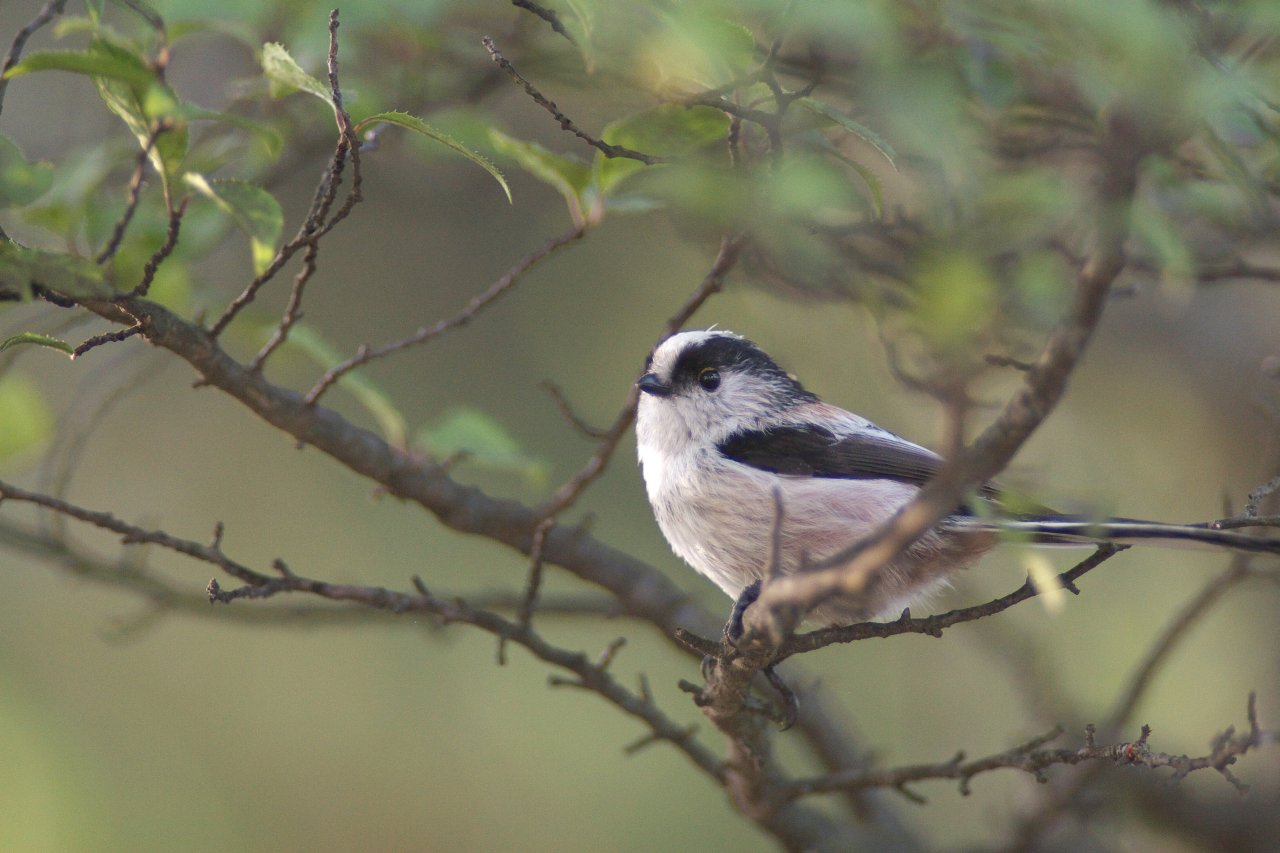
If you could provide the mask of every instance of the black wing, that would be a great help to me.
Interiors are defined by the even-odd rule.
[[[820,427],[784,426],[766,430],[738,432],[719,444],[718,449],[727,458],[763,470],[785,475],[850,479],[888,479],[920,486],[937,475],[942,465],[942,459],[932,452],[903,441],[887,433],[861,432],[842,437]]]

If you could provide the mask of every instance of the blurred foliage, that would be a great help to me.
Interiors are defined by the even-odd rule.
[[[854,302],[874,317],[899,371],[919,380],[970,381],[994,354],[1024,355],[1061,314],[1091,243],[1093,166],[1113,133],[1135,133],[1148,153],[1131,219],[1133,259],[1143,278],[1186,298],[1204,270],[1224,265],[1273,238],[1280,179],[1280,5],[1273,0],[1189,2],[1066,0],[862,0],[836,3],[753,0],[547,2],[571,38],[506,3],[396,1],[344,4],[340,31],[342,92],[369,160],[407,150],[423,171],[459,154],[458,171],[484,169],[524,215],[537,182],[554,189],[574,227],[595,230],[621,216],[660,218],[692,243],[710,243],[726,231],[750,234],[742,265],[754,285],[775,295],[819,304]],[[40,312],[32,284],[77,299],[105,299],[135,287],[189,197],[177,245],[160,266],[149,297],[188,317],[215,315],[270,263],[298,222],[287,192],[293,177],[316,172],[338,139],[326,69],[328,6],[301,0],[209,3],[87,0],[39,33],[7,76],[9,92],[48,75],[70,75],[114,124],[108,134],[35,151],[6,105],[0,142],[0,223],[15,240],[0,244],[0,465],[13,467],[47,443],[56,425],[41,383],[68,335],[56,310]],[[522,423],[489,399],[462,406],[435,400],[426,416],[372,370],[348,373],[338,385],[394,446],[505,476],[539,490],[549,482],[549,463],[528,446]],[[507,59],[590,137],[644,154],[649,161],[609,154],[566,132],[483,53],[479,36],[490,33]],[[345,358],[345,329],[298,324],[288,347],[325,370]],[[234,330],[257,346],[276,323],[273,308],[253,306]],[[184,62],[204,49],[219,56],[217,80],[183,78]],[[636,314],[645,297],[621,296],[595,281],[593,297]],[[349,278],[351,293],[381,299],[364,278],[365,258]],[[506,240],[486,231],[484,245],[507,251]],[[453,213],[413,223],[432,230]],[[578,305],[583,326],[599,319]]]

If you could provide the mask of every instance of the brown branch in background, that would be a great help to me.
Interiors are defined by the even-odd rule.
[[[254,300],[261,287],[271,280],[299,249],[307,247],[312,263],[319,240],[345,219],[362,199],[362,183],[358,142],[355,138],[350,118],[344,107],[338,80],[338,10],[334,9],[330,16],[329,28],[330,38],[328,61],[331,100],[339,133],[335,150],[316,189],[309,211],[295,236],[282,246],[266,269],[259,273],[229,305],[209,329],[210,336],[216,339],[243,309]],[[259,365],[286,337],[289,329],[299,317],[302,292],[311,273],[305,270],[295,278],[290,300],[292,314],[287,310],[271,339],[280,339],[261,353],[255,363]],[[330,217],[348,157],[352,165],[351,187],[341,206]]]
[[[283,608],[236,608],[221,611],[210,608],[207,595],[193,596],[189,584],[171,584],[163,581],[135,560],[105,560],[58,537],[36,532],[0,519],[0,545],[51,563],[80,581],[86,581],[139,595],[145,602],[145,613],[153,625],[155,615],[178,614],[187,617],[251,624],[256,627],[273,628],[311,627],[336,625],[351,626],[368,625],[369,612],[327,603],[305,604]]]
[[[492,38],[484,35],[482,43],[494,61],[504,71],[540,106],[552,115],[562,129],[575,135],[610,158],[624,158],[636,160],[649,165],[668,162],[668,158],[651,155],[621,146],[612,145],[583,131],[551,101],[518,72],[496,47]]]
[[[250,364],[250,370],[261,371],[266,361],[273,352],[284,343],[290,330],[301,317],[301,305],[305,286],[317,269],[318,242],[309,242],[303,257],[302,267],[295,277],[288,301],[282,319],[274,328],[269,338]]]
[[[545,380],[540,385],[548,393],[556,407],[563,417],[576,431],[589,438],[598,440],[606,437],[607,430],[593,426],[575,413],[562,388],[549,380]]]
[[[1033,775],[1040,782],[1046,781],[1044,770],[1056,765],[1073,765],[1085,762],[1111,763],[1116,765],[1174,769],[1173,779],[1180,779],[1193,772],[1213,768],[1235,787],[1244,788],[1228,768],[1238,757],[1254,749],[1277,742],[1277,734],[1260,728],[1256,708],[1256,695],[1250,693],[1247,706],[1248,731],[1237,735],[1233,726],[1216,737],[1208,754],[1196,757],[1151,751],[1149,744],[1151,729],[1144,725],[1139,739],[1105,746],[1096,744],[1093,725],[1087,727],[1084,744],[1081,748],[1041,749],[1043,745],[1061,735],[1061,728],[1007,751],[967,762],[962,752],[947,762],[868,771],[860,770],[796,782],[789,791],[791,798],[840,790],[864,790],[872,788],[893,788],[919,801],[919,797],[907,791],[905,786],[918,781],[955,779],[959,781],[961,794],[968,795],[971,778],[979,774],[1002,768],[1017,769]]]
[[[224,591],[215,578],[208,583],[208,600],[225,604],[243,598],[266,598],[285,593],[304,593],[339,602],[346,602],[399,614],[413,612],[433,614],[448,623],[468,624],[523,647],[539,659],[575,674],[575,685],[590,690],[649,727],[653,738],[670,742],[706,774],[719,781],[722,772],[720,759],[690,736],[690,730],[669,718],[647,695],[639,696],[624,688],[606,671],[613,655],[608,653],[597,663],[583,654],[551,645],[528,628],[490,612],[473,609],[461,601],[448,601],[431,595],[419,579],[414,578],[417,596],[380,587],[330,583],[297,575],[279,560],[274,563],[277,578],[258,572],[227,557],[221,549],[222,525],[217,526],[210,544],[205,545],[175,537],[163,531],[149,530],[123,522],[108,513],[88,510],[60,500],[19,489],[0,480],[0,498],[32,503],[115,533],[127,544],[151,543],[213,565],[247,585]]]
[[[1231,281],[1246,280],[1275,283],[1280,281],[1280,268],[1252,263],[1242,258],[1236,258],[1230,262],[1197,270],[1196,280],[1203,285],[1215,285]]]
[[[548,23],[554,31],[565,38],[571,43],[577,45],[576,40],[567,30],[554,11],[529,0],[511,0],[512,4],[519,8],[525,9]]]
[[[54,18],[62,14],[65,8],[67,0],[48,0],[33,19],[21,29],[16,34],[0,70],[0,112],[3,108],[3,101],[10,80],[4,75],[18,62],[27,41],[33,34],[46,25]]]
[[[314,405],[323,394],[350,371],[374,360],[426,342],[447,331],[467,324],[481,311],[515,286],[529,270],[561,248],[581,238],[586,232],[586,226],[579,224],[565,234],[552,238],[537,249],[527,254],[485,290],[471,299],[458,314],[429,326],[421,327],[409,337],[376,347],[361,345],[353,356],[329,369],[304,397],[306,405]]]
[[[114,533],[120,536],[124,544],[147,543],[157,545],[211,564],[247,584],[259,585],[271,579],[226,557],[220,549],[221,525],[217,526],[212,542],[205,545],[171,536],[163,531],[151,531],[122,521],[109,513],[88,510],[50,496],[28,491],[0,480],[0,500],[15,500],[34,504]]]
[[[1208,582],[1169,622],[1133,675],[1125,679],[1126,688],[1103,724],[1102,731],[1110,735],[1116,732],[1128,721],[1159,669],[1163,665],[1179,642],[1187,636],[1192,626],[1204,616],[1225,594],[1251,575],[1251,556],[1244,554],[1234,554],[1226,570]]]
[[[547,534],[554,523],[548,518],[538,525],[533,534],[530,550],[530,565],[527,576],[525,591],[518,606],[516,623],[521,631],[530,631],[533,614],[537,606],[544,566],[543,551]],[[508,637],[503,636],[498,639],[497,658],[499,665],[505,665],[505,648]]]
[[[558,515],[573,504],[589,484],[602,474],[608,462],[634,419],[638,400],[638,390],[633,386],[629,392],[626,403],[604,435],[597,450],[580,471],[562,485],[552,497],[539,511],[541,518],[550,518]],[[670,317],[657,343],[676,333],[708,299],[723,289],[725,278],[735,265],[745,238],[738,235],[722,238],[716,259],[698,287],[675,314]]]

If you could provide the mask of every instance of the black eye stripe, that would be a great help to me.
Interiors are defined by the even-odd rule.
[[[699,372],[698,381],[702,388],[707,391],[714,391],[720,386],[721,380],[719,371],[711,367],[706,367]]]

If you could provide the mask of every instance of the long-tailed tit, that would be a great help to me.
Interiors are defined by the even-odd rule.
[[[660,527],[674,552],[735,599],[766,576],[777,547],[777,570],[786,575],[844,551],[888,521],[942,468],[941,457],[854,414],[819,400],[750,341],[727,331],[689,331],[667,338],[650,356],[638,385],[641,392],[636,427],[639,458],[648,495]],[[987,513],[961,508],[890,563],[864,594],[827,601],[807,616],[819,625],[847,624],[892,614],[927,595],[952,573],[971,564],[998,541],[999,531],[1012,529],[1031,541],[1091,543],[1142,539],[1187,540],[1246,550],[1280,553],[1280,541],[1202,525],[1181,525],[1120,519],[1095,520],[1050,514],[1015,515],[996,521]],[[988,486],[981,498],[998,506],[998,491]]]

